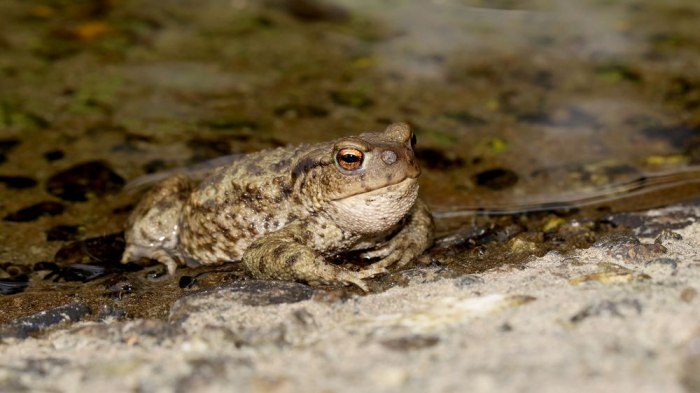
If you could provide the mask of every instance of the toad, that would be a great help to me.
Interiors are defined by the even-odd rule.
[[[144,195],[128,219],[125,234],[127,246],[122,258],[123,263],[144,258],[154,259],[166,265],[171,274],[180,263],[214,264],[241,261],[252,276],[261,279],[295,280],[312,284],[353,284],[366,291],[368,287],[363,280],[385,273],[388,267],[402,267],[426,250],[433,242],[434,223],[428,208],[418,197],[418,178],[420,170],[414,155],[415,136],[408,125],[395,122],[379,133],[368,133],[317,144],[271,149],[245,155],[229,164],[213,169],[200,182],[183,174],[176,174],[160,182]],[[351,269],[332,262],[350,251],[374,262],[359,270]]]

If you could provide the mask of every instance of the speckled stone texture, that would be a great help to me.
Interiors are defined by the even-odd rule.
[[[700,223],[692,222],[670,231],[661,230],[654,236],[612,238],[566,256],[553,252],[517,268],[508,267],[456,279],[436,279],[426,267],[404,287],[396,287],[382,293],[342,300],[300,284],[259,281],[239,283],[196,293],[176,302],[167,321],[150,320],[81,322],[38,338],[6,338],[0,346],[0,388],[4,391],[194,391],[288,392],[319,391],[347,392],[366,391],[389,392],[574,392],[697,392],[700,290]],[[678,222],[680,217],[697,217],[700,208],[688,204],[637,214],[638,233]]]

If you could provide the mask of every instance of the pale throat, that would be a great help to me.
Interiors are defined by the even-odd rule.
[[[399,183],[372,191],[352,196],[332,202],[335,224],[344,229],[359,234],[378,234],[391,229],[403,219],[411,210],[418,196],[418,185],[416,179],[409,178]]]

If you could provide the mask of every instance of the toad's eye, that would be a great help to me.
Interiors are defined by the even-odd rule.
[[[415,133],[413,133],[411,137],[410,144],[411,142],[411,147],[414,148],[417,142],[417,138]]]
[[[353,148],[343,148],[338,151],[336,156],[336,160],[339,166],[343,169],[348,171],[352,171],[357,169],[361,167],[363,162],[364,156],[363,152],[357,149]]]

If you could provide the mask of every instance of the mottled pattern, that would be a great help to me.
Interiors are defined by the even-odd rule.
[[[362,279],[381,274],[392,264],[405,265],[432,244],[434,223],[426,206],[417,199],[419,170],[413,153],[412,132],[404,123],[391,124],[383,133],[369,133],[324,143],[262,151],[248,155],[214,171],[195,187],[191,188],[191,181],[181,175],[164,180],[145,196],[130,217],[126,231],[127,248],[122,261],[146,257],[156,259],[173,271],[177,263],[192,260],[206,265],[242,260],[253,277],[302,281],[312,283],[352,283],[366,290]],[[349,251],[365,251],[365,256],[379,261],[358,272],[328,263],[327,259]],[[348,172],[338,162],[337,153],[346,147],[362,153],[362,165]]]
[[[176,268],[176,259],[179,254],[177,250],[180,215],[183,206],[192,190],[192,183],[185,177],[178,174],[159,183],[148,192],[133,211],[128,220],[125,235],[127,246],[122,258],[122,262],[127,262],[143,257],[155,259],[164,264],[172,271]]]

